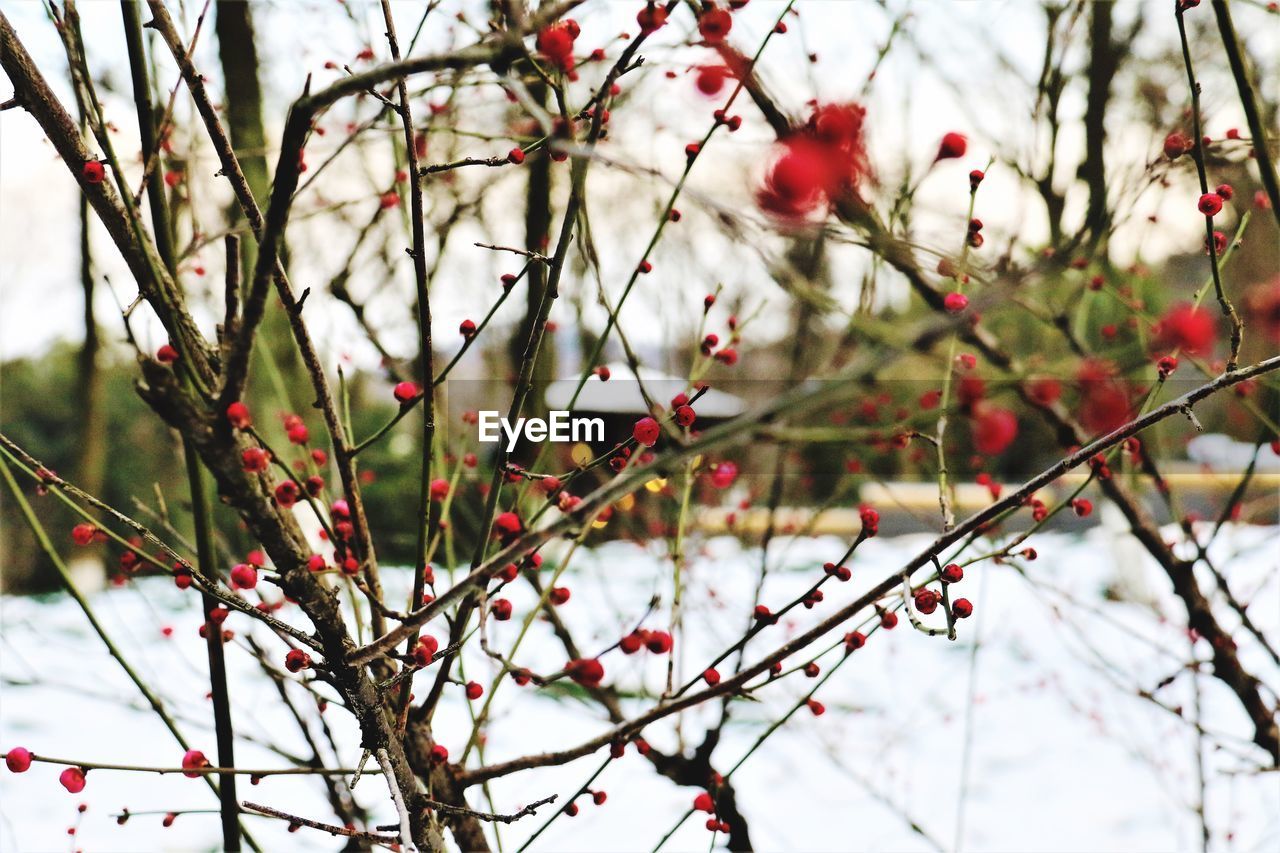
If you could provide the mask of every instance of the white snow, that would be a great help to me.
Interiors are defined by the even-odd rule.
[[[1082,536],[1040,535],[1031,541],[1040,554],[1023,579],[1009,566],[975,565],[954,592],[976,603],[956,643],[914,632],[907,623],[875,635],[817,693],[828,712],[819,718],[802,709],[732,776],[758,850],[914,850],[955,849],[966,725],[973,726],[962,845],[965,850],[1178,850],[1199,848],[1194,730],[1135,694],[1178,672],[1191,653],[1182,610],[1156,566],[1139,567],[1154,603],[1106,602],[1101,591],[1116,579],[1114,534],[1102,526]],[[90,761],[176,766],[182,754],[65,596],[2,599],[0,750],[19,744],[39,753]],[[21,777],[0,769],[0,850],[82,849],[97,851],[210,850],[220,845],[216,814],[183,815],[167,830],[159,814],[135,817],[120,827],[110,815],[126,805],[131,811],[217,807],[211,792],[197,779],[94,770],[82,795],[70,796],[57,784],[58,767],[38,764]],[[197,598],[159,579],[93,595],[93,607],[130,660],[168,700],[196,747],[215,755]],[[1280,824],[1280,773],[1236,773],[1262,760],[1236,698],[1210,676],[1199,678],[1202,725],[1218,735],[1203,755],[1212,850],[1273,850]],[[584,799],[577,818],[559,817],[534,845],[534,850],[650,850],[692,802],[697,790],[674,786],[630,749],[593,784],[610,795],[603,807]],[[670,592],[670,562],[655,548],[612,542],[580,553],[560,581],[574,592],[560,611],[588,652],[600,651],[640,617],[651,595]],[[682,667],[695,674],[741,630],[759,566],[759,553],[724,537],[706,543],[688,568]],[[485,762],[577,744],[607,727],[596,708],[504,683],[496,694]],[[262,742],[307,754],[291,717],[238,639],[228,655],[235,720],[239,766],[286,767]],[[1212,555],[1272,642],[1280,638],[1276,528],[1228,527],[1215,542]],[[869,586],[928,540],[907,537],[867,542],[852,562],[854,581],[826,586],[826,602],[767,631],[749,648],[749,661]],[[763,730],[815,683],[798,674],[760,691],[758,703],[738,702],[715,755],[716,769],[726,773]],[[843,551],[839,539],[776,540],[763,601],[778,608],[815,579],[818,565]],[[562,767],[522,772],[490,785],[494,809],[507,813],[543,796],[575,792],[604,759],[596,754]],[[318,780],[277,776],[252,787],[242,777],[240,797],[326,822],[333,820]],[[246,816],[246,825],[266,851],[340,849],[343,841],[306,828],[289,835],[280,821]],[[666,659],[614,652],[604,658],[607,683],[660,690]],[[437,716],[437,738],[459,756],[471,729],[460,688],[453,687]],[[545,625],[535,623],[516,660],[540,672],[562,667],[566,655]],[[341,708],[332,705],[323,716],[333,728],[343,767],[359,760],[358,734]],[[1245,665],[1274,688],[1280,671],[1245,631],[1235,631]],[[507,650],[533,594],[514,584],[515,619],[487,625],[492,643]],[[394,819],[381,778],[367,774],[355,791],[382,824]],[[704,851],[712,841],[700,817],[688,820],[663,849]],[[1194,689],[1185,671],[1156,695],[1194,717]],[[502,830],[504,849],[513,850],[554,811],[545,809]],[[685,715],[681,732],[690,750],[714,717],[710,709]],[[654,745],[670,751],[678,738],[669,720],[645,733]],[[466,657],[467,676],[488,685],[492,664],[480,654]],[[267,631],[252,631],[278,664],[285,650]],[[65,835],[81,802],[89,804],[74,842]],[[408,574],[388,571],[383,583],[398,597]],[[315,703],[298,687],[291,694],[311,717]],[[644,624],[666,628],[665,603]],[[244,616],[227,621],[238,634],[251,628]],[[821,660],[824,672],[843,657],[838,649]],[[479,789],[471,789],[472,806],[488,809]],[[982,638],[970,685],[974,637]],[[1218,608],[1224,625],[1235,628],[1233,613]],[[652,701],[632,699],[632,714]],[[930,838],[910,830],[910,817]]]

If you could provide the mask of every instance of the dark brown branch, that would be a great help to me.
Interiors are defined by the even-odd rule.
[[[303,826],[327,832],[331,835],[373,842],[386,845],[398,844],[399,840],[396,836],[385,836],[324,823],[305,818],[266,806],[245,801],[240,806],[246,811],[287,821],[292,825]]]

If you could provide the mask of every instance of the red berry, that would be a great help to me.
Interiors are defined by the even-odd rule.
[[[1090,500],[1082,498],[1076,498],[1071,501],[1072,509],[1078,517],[1086,517],[1091,514],[1093,507]]]
[[[1014,441],[1018,433],[1018,422],[1015,414],[1010,410],[982,404],[976,407],[973,429],[974,448],[980,453],[986,455],[996,455],[1001,453]]]
[[[285,661],[285,667],[291,672],[298,672],[311,666],[311,659],[305,652],[300,649],[292,649],[286,654]]]
[[[1184,135],[1175,131],[1166,136],[1163,145],[1163,151],[1166,157],[1170,159],[1176,159],[1191,149],[1193,143]]]
[[[460,323],[459,330],[460,334],[465,338],[469,338],[475,335],[476,331],[476,325],[471,319],[465,319]]]
[[[914,593],[914,603],[917,610],[924,614],[932,614],[936,609],[941,597],[938,593],[928,589],[920,589]]]
[[[430,760],[434,763],[441,763],[447,761],[449,754],[447,748],[440,744],[436,744],[432,746],[430,753]]]
[[[551,603],[558,606],[564,604],[570,599],[571,593],[570,589],[566,587],[555,587],[550,592],[548,597]]]
[[[405,381],[397,384],[394,388],[393,393],[396,400],[403,404],[405,404],[415,399],[421,391],[416,384],[411,382]]]
[[[947,583],[956,583],[963,579],[964,575],[963,569],[957,564],[952,563],[947,565],[941,570],[940,575],[941,579]]]
[[[692,407],[686,405],[682,405],[675,410],[675,419],[678,424],[683,427],[688,427],[692,425],[696,418],[696,414]]]
[[[598,687],[604,676],[604,668],[598,659],[590,658],[572,660],[566,664],[566,671],[572,680],[586,687]]]
[[[478,699],[484,694],[484,688],[478,682],[470,681],[465,685],[465,693],[468,699],[473,701]]]
[[[189,778],[199,778],[202,774],[190,771],[211,766],[204,753],[198,750],[188,750],[184,755],[182,759],[181,764],[185,771],[183,775]]]
[[[866,636],[861,632],[855,631],[845,635],[844,642],[846,651],[850,652],[863,647],[866,641]]]
[[[164,344],[157,350],[156,359],[162,363],[171,364],[177,361],[179,357],[178,351],[171,344]]]
[[[30,767],[32,763],[32,756],[29,750],[23,747],[13,747],[5,754],[5,760],[8,770],[14,773],[22,773],[27,771]]]
[[[709,813],[714,813],[714,802],[711,794],[705,791],[697,794],[693,802],[693,808],[698,811]]]
[[[725,489],[732,485],[738,474],[738,468],[736,464],[732,462],[723,462],[716,465],[712,468],[710,477],[713,486],[719,489]]]
[[[508,599],[500,598],[493,601],[490,606],[491,613],[497,621],[506,621],[510,619],[512,614],[512,604]]]
[[[85,773],[80,767],[68,767],[60,773],[59,780],[60,784],[69,792],[73,794],[77,794],[84,790],[85,784]]]
[[[554,66],[565,72],[572,72],[575,66],[574,43],[579,31],[578,25],[570,18],[543,28],[538,34],[536,44],[538,51]]]
[[[420,666],[427,666],[432,662],[435,655],[438,651],[439,645],[438,640],[432,636],[428,635],[422,635],[419,640],[413,651],[414,662]]]
[[[250,413],[246,405],[241,402],[237,401],[228,405],[226,412],[226,416],[230,424],[237,429],[244,429],[252,425],[252,419]]]
[[[713,668],[709,668],[704,671],[702,676],[706,683],[711,686],[717,685],[721,679],[719,672]]]
[[[99,531],[95,525],[87,523],[80,523],[73,527],[71,533],[73,541],[78,545],[83,546],[87,546],[93,543],[98,536]]]
[[[297,484],[291,480],[287,480],[280,483],[274,490],[274,495],[277,502],[281,507],[286,508],[292,507],[300,497],[300,493]]]
[[[967,150],[967,137],[957,132],[949,132],[942,137],[936,159],[941,160],[963,157]]]
[[[1200,196],[1197,206],[1200,212],[1206,216],[1213,216],[1217,214],[1221,211],[1223,204],[1223,198],[1216,193],[1206,193]]]
[[[844,582],[848,581],[851,577],[851,570],[847,567],[842,565],[838,566],[832,563],[825,563],[823,566],[824,573],[830,576],[836,577],[839,581]]]
[[[1217,321],[1207,310],[1194,306],[1189,303],[1178,303],[1169,309],[1161,318],[1154,330],[1157,345],[1162,348],[1179,348],[1190,354],[1204,354],[1211,350],[1217,336]]]
[[[1230,184],[1220,184],[1215,190],[1215,194],[1225,201],[1229,201],[1233,197],[1234,191]]]
[[[242,452],[242,465],[245,471],[252,473],[260,473],[267,470],[269,459],[266,451],[258,447],[250,447]]]
[[[508,152],[507,157],[508,162],[519,165],[525,161],[526,155],[522,148],[518,147],[515,147]]]
[[[655,631],[650,633],[646,646],[649,651],[655,654],[665,654],[670,652],[673,647],[673,638],[668,632],[662,631]]]
[[[878,512],[873,508],[865,506],[859,509],[860,519],[864,535],[869,537],[874,536],[878,533],[878,526],[880,518]]]
[[[968,305],[968,299],[964,294],[957,292],[948,292],[944,298],[944,306],[947,311],[954,314],[963,312]]]
[[[504,540],[512,538],[519,534],[522,529],[522,523],[518,515],[513,512],[508,511],[500,514],[494,519],[493,526],[495,535]]]
[[[89,160],[84,163],[82,169],[83,176],[87,183],[96,185],[102,183],[105,177],[105,169],[102,162],[95,160]]]
[[[660,433],[660,429],[656,420],[651,417],[644,417],[636,422],[633,428],[633,436],[638,443],[651,448],[657,441]]]
[[[973,614],[973,605],[968,599],[962,598],[958,598],[952,604],[952,611],[955,618],[960,619],[967,618]]]
[[[694,82],[699,92],[709,97],[719,94],[723,88],[725,81],[733,75],[730,70],[723,65],[707,65],[698,67]]]
[[[649,2],[647,6],[640,10],[636,19],[639,26],[641,35],[647,36],[665,25],[668,15],[666,8],[653,2]]]
[[[232,587],[236,589],[251,589],[255,588],[258,582],[258,573],[256,568],[248,564],[238,564],[231,569],[230,578]]]
[[[698,19],[698,31],[707,44],[716,45],[722,43],[732,27],[732,17],[728,11],[714,6],[709,6]]]
[[[443,478],[436,478],[431,481],[429,488],[430,499],[437,502],[443,501],[448,495],[450,491],[450,485],[449,481]]]

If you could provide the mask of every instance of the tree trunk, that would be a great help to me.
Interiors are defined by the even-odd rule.
[[[219,59],[225,83],[225,116],[231,143],[252,194],[264,211],[270,190],[266,135],[262,117],[263,93],[258,73],[259,57],[256,48],[251,4],[242,0],[217,0],[215,26],[219,47]],[[253,397],[266,411],[275,411],[283,407],[296,412],[304,401],[292,399],[293,389],[309,388],[309,384],[295,347],[277,345],[292,340],[286,315],[278,300],[270,299],[264,316],[262,330],[253,354],[253,362],[259,373],[271,369],[263,362],[272,358],[279,372],[279,381],[269,386],[259,385]],[[252,270],[256,261],[257,246],[254,240],[242,240],[241,247],[243,269]],[[233,223],[243,220],[239,205],[233,201],[227,215]],[[246,275],[241,278],[247,288],[251,277]]]

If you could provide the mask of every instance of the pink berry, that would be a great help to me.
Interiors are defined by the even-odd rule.
[[[13,747],[6,753],[5,760],[8,770],[14,773],[19,773],[26,772],[30,767],[32,763],[32,754],[26,748],[20,747]]]
[[[85,787],[85,773],[80,767],[68,767],[59,775],[59,782],[69,793],[76,794],[80,793]]]

